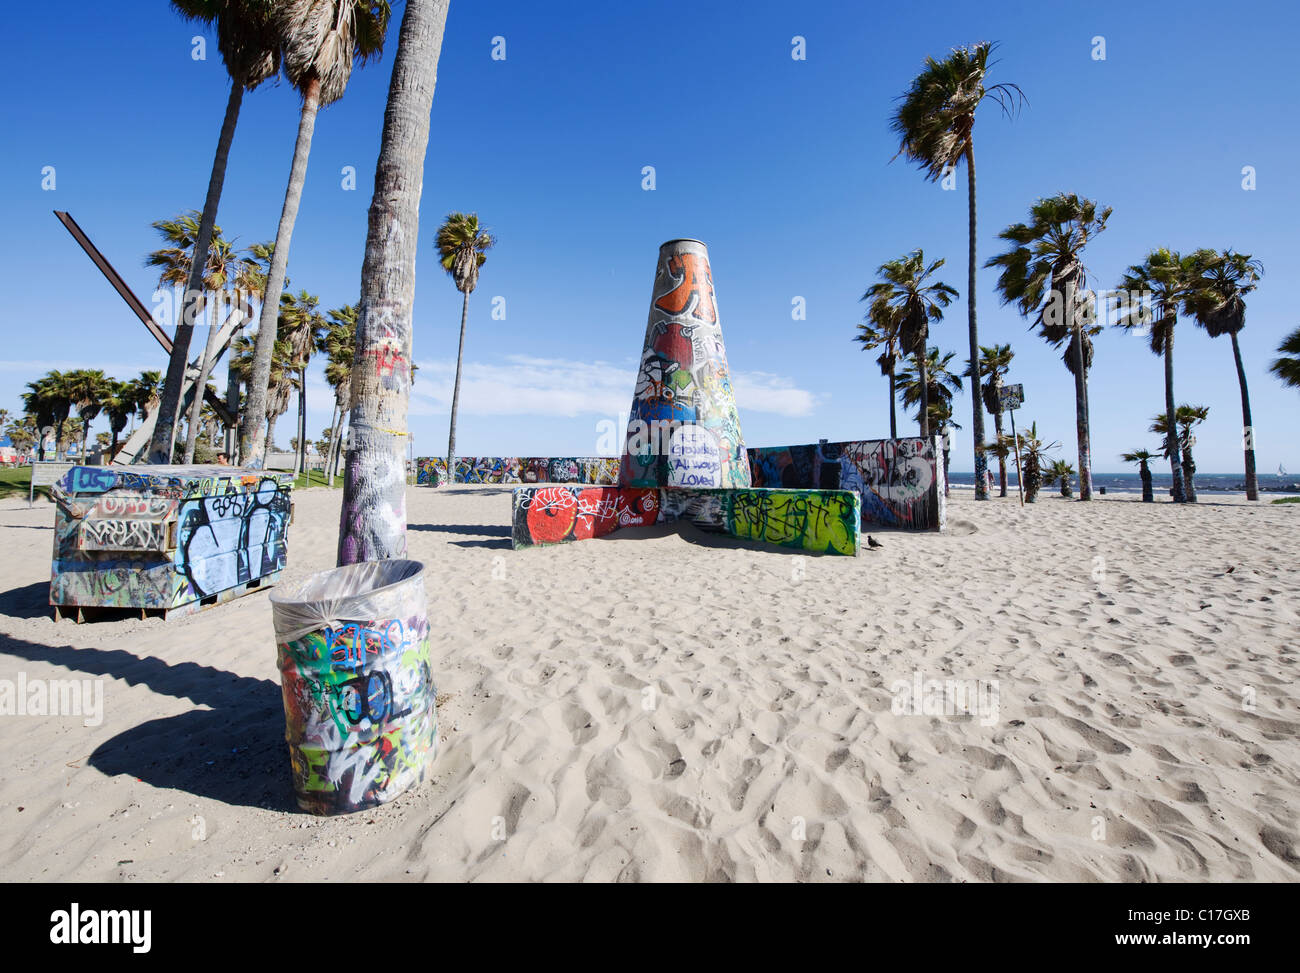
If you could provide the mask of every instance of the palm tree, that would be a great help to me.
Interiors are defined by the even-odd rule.
[[[1178,428],[1180,447],[1182,451],[1186,490],[1189,502],[1197,502],[1197,497],[1194,482],[1196,467],[1192,451],[1196,438],[1193,434],[1194,427],[1208,418],[1208,407],[1181,405],[1175,415],[1175,421]]]
[[[292,392],[298,382],[292,344],[287,339],[278,339],[274,348],[263,433],[259,438],[262,449],[260,459],[264,462],[267,453],[274,451],[274,432],[279,418],[288,408]],[[249,381],[254,367],[255,351],[255,338],[241,337],[233,349],[237,370],[245,384]]]
[[[926,398],[930,385],[925,373],[927,362],[927,346],[930,324],[942,320],[944,308],[959,294],[955,289],[940,281],[925,283],[945,262],[942,257],[926,266],[923,250],[917,249],[908,255],[882,264],[876,272],[883,279],[869,287],[863,299],[870,300],[869,317],[874,320],[896,322],[900,353],[913,356],[917,367],[916,388],[920,397],[914,404],[919,403],[918,418],[921,438],[929,438],[929,414]]]
[[[1072,497],[1071,479],[1075,474],[1075,468],[1063,459],[1056,459],[1043,472],[1043,480],[1046,486],[1050,486],[1054,483],[1060,482],[1060,495],[1067,499]]]
[[[103,407],[103,400],[111,391],[111,381],[102,370],[78,369],[67,374],[68,384],[68,393],[82,423],[79,456],[80,462],[85,463],[87,440],[91,422],[98,416]]]
[[[66,421],[64,427],[65,441],[59,445],[64,460],[66,460],[68,448],[73,442],[81,442],[85,425],[78,416],[70,416]],[[84,458],[80,461],[85,463]]]
[[[387,0],[283,0],[275,5],[274,20],[282,42],[285,75],[303,97],[295,148],[262,304],[253,368],[247,382],[247,418],[241,435],[240,452],[243,462],[251,462],[259,453],[259,438],[267,410],[267,401],[281,297],[285,284],[291,239],[301,199],[317,112],[343,97],[355,62],[363,63],[381,54],[391,10]]]
[[[989,346],[981,346],[980,374],[986,377],[981,391],[985,409],[994,416],[995,432],[995,443],[1001,441],[1003,434],[1001,396],[1004,376],[1008,373],[1014,354],[1009,344]],[[1009,448],[993,451],[999,461],[999,475],[1000,497],[1007,497],[1007,474],[1006,459],[1010,452]],[[975,373],[968,361],[965,375],[970,378]]]
[[[162,237],[163,246],[146,256],[145,266],[158,268],[160,287],[187,285],[198,236],[201,230],[199,211],[190,210],[172,218],[154,221],[151,225]],[[208,258],[201,282],[204,291],[218,290],[225,285],[231,265],[236,258],[234,246],[224,238],[221,226],[213,226],[210,236]]]
[[[1175,410],[1175,436],[1181,456],[1187,502],[1197,502],[1194,481],[1195,465],[1191,449],[1194,444],[1193,427],[1208,418],[1208,407],[1183,404]],[[1150,430],[1163,436],[1168,445],[1170,429],[1166,413],[1161,413],[1154,417]]]
[[[1157,457],[1145,448],[1140,448],[1121,455],[1122,461],[1131,463],[1135,462],[1139,464],[1139,474],[1142,486],[1142,501],[1149,503],[1154,502],[1152,483],[1152,475],[1149,464]]]
[[[956,356],[955,352],[941,353],[939,347],[931,346],[926,356],[917,356],[915,367],[909,366],[899,372],[897,379],[904,406],[918,409],[917,418],[920,422],[920,408],[926,408],[927,418],[924,428],[938,428],[930,422],[936,418],[951,422],[953,393],[962,389],[962,378],[951,370],[950,364]]]
[[[44,430],[54,424],[52,404],[45,393],[45,388],[39,381],[26,383],[28,391],[20,394],[23,404],[25,418],[29,420],[34,431],[37,450],[36,462],[44,461],[45,438]]]
[[[52,428],[55,436],[56,460],[62,460],[64,456],[63,445],[65,428],[72,405],[68,375],[53,369],[40,379],[27,384],[28,392],[22,394],[25,412],[34,418],[39,429],[38,461],[45,461],[45,450],[46,430]]]
[[[1090,239],[1104,230],[1112,209],[1072,193],[1061,193],[1038,201],[1030,209],[1030,222],[1010,225],[999,236],[1010,244],[1008,251],[989,260],[985,266],[1003,268],[997,286],[1004,304],[1015,303],[1024,317],[1034,314],[1039,334],[1056,349],[1064,345],[1063,362],[1074,377],[1080,493],[1080,500],[1090,500],[1092,494],[1087,374],[1093,358],[1092,336],[1101,330],[1095,323],[1094,297],[1087,287],[1087,273],[1080,256]]]
[[[163,377],[161,371],[144,371],[135,379],[130,381],[131,389],[131,401],[137,415],[143,420],[157,404],[163,391]]]
[[[282,309],[277,325],[281,337],[288,341],[292,369],[296,374],[296,386],[298,393],[298,430],[294,472],[295,477],[306,465],[306,370],[326,328],[326,319],[318,312],[319,298],[303,290],[296,295],[282,294]]]
[[[929,397],[927,404],[928,420],[931,428],[937,430],[941,442],[945,481],[944,486],[945,496],[950,495],[951,479],[949,474],[950,462],[950,439],[949,428],[960,429],[961,425],[953,419],[953,414],[951,394],[949,392],[946,397],[939,395]]]
[[[1164,359],[1166,414],[1175,414],[1173,361],[1174,333],[1180,308],[1194,295],[1199,278],[1199,272],[1194,259],[1164,248],[1151,251],[1142,264],[1132,265],[1122,279],[1118,289],[1130,296],[1141,294],[1150,299],[1150,307],[1143,301],[1128,299],[1121,306],[1116,324],[1128,331],[1140,331],[1149,327],[1148,338],[1151,351]],[[1170,428],[1166,433],[1165,454],[1171,464],[1174,502],[1183,503],[1187,499],[1174,429]]]
[[[39,429],[35,418],[31,415],[24,415],[8,423],[5,432],[9,437],[14,448],[21,454],[25,454],[37,441],[39,437]]]
[[[110,380],[104,396],[101,402],[103,409],[109,420],[111,435],[109,450],[109,461],[111,462],[117,451],[121,432],[125,429],[136,406],[134,399],[134,384],[130,381]]]
[[[447,469],[454,470],[455,436],[469,295],[477,285],[479,270],[486,260],[486,252],[496,242],[485,229],[481,229],[476,215],[453,212],[448,215],[438,231],[435,243],[442,267],[448,272],[463,297],[459,347],[450,421]]]
[[[406,550],[405,495],[407,430],[416,252],[419,223],[419,203],[437,70],[449,0],[407,0],[393,69],[370,208],[356,338],[356,356],[351,385],[350,445],[346,466],[337,563],[403,556]]]
[[[274,4],[268,0],[173,0],[172,7],[187,19],[200,21],[216,27],[218,47],[232,83],[211,172],[203,210],[195,234],[195,252],[207,254],[216,228],[216,219],[226,168],[244,91],[253,89],[278,72],[280,64],[279,39],[270,22]],[[149,462],[156,463],[171,461],[194,321],[198,318],[204,289],[204,267],[195,262],[186,276],[183,309],[176,328],[157,420],[149,449]]]
[[[1040,439],[1034,421],[1027,432],[1017,433],[1017,444],[1021,459],[1021,468],[1024,478],[1025,503],[1035,502],[1043,481],[1043,471],[1048,465],[1051,459],[1047,454],[1060,446],[1059,442],[1048,443]]]
[[[197,211],[189,211],[171,219],[155,221],[151,225],[163,236],[164,246],[150,253],[146,259],[146,266],[158,267],[160,286],[190,285],[193,257],[202,231],[201,216]],[[233,244],[225,239],[220,226],[213,226],[209,234],[208,258],[201,280],[200,299],[223,288],[236,270],[238,260]],[[205,383],[219,322],[214,308],[208,326],[208,336],[200,363],[201,378]],[[176,321],[178,336],[184,326],[187,330],[185,340],[187,347],[203,304],[190,302],[187,295],[182,312],[194,314],[194,318]],[[164,458],[161,452],[162,438],[156,424],[150,448],[150,462],[170,462],[171,452]],[[168,442],[174,447],[180,416],[179,399],[169,421],[171,425]],[[200,382],[192,385],[193,402],[201,404],[204,385]],[[163,422],[167,392],[164,385],[157,422]],[[187,441],[185,463],[192,462],[193,442]]]
[[[1263,274],[1263,264],[1248,254],[1237,253],[1229,249],[1219,253],[1209,250],[1202,250],[1193,255],[1200,270],[1200,279],[1196,294],[1185,309],[1212,338],[1226,334],[1230,336],[1238,378],[1242,407],[1244,452],[1247,500],[1258,500],[1258,485],[1249,393],[1237,335],[1245,325],[1245,296],[1254,290]]]
[[[860,342],[864,351],[883,349],[876,361],[883,375],[888,377],[890,437],[897,439],[896,408],[896,370],[900,349],[900,317],[897,309],[883,303],[873,302],[868,311],[867,321],[858,324],[854,340]],[[862,300],[867,300],[870,295],[864,294]]]
[[[208,389],[208,380],[217,358],[223,349],[216,346],[217,333],[233,318],[236,322],[230,340],[242,330],[243,324],[252,313],[251,302],[259,299],[265,285],[265,275],[260,261],[266,249],[266,244],[255,244],[244,256],[236,258],[232,250],[221,269],[221,281],[233,283],[235,300],[225,321],[219,323],[214,312],[209,328],[198,379],[194,386],[196,390]],[[188,465],[193,462],[196,441],[195,432],[206,407],[207,395],[197,393],[192,396],[183,462]],[[231,411],[237,412],[238,403],[237,398]],[[231,395],[228,380],[227,399]]]
[[[901,142],[899,152],[920,167],[929,181],[937,181],[951,173],[964,159],[968,175],[968,243],[969,257],[967,293],[970,361],[978,362],[979,348],[976,307],[976,174],[972,132],[977,108],[986,97],[997,103],[1009,118],[1024,101],[1023,94],[1015,84],[985,85],[989,56],[996,45],[980,42],[968,48],[957,48],[943,61],[927,58],[923,70],[912,82],[891,119],[891,129]],[[973,433],[975,454],[976,500],[988,500],[984,474],[986,459],[982,451],[985,436],[981,398],[981,375],[972,374]]]
[[[250,245],[241,261],[236,277],[237,286],[246,302],[260,306],[264,300],[265,293],[274,244],[267,242]],[[242,373],[236,365],[234,353],[228,358],[226,400],[227,409],[235,420],[234,424],[226,430],[225,450],[231,463],[238,463],[241,423],[245,414],[241,406],[241,391]],[[231,349],[235,347],[237,339],[241,336],[246,322],[241,322],[231,335]],[[290,283],[286,276],[285,287]]]
[[[1013,456],[1013,444],[1009,435],[998,433],[996,439],[986,444],[984,448],[986,455],[994,455],[998,460],[1000,469],[1003,473],[1001,480],[1002,496],[1006,496],[1007,482],[1006,477],[1007,459]]]
[[[1300,327],[1285,337],[1277,349],[1280,356],[1270,364],[1270,369],[1285,385],[1295,388],[1300,388]]]
[[[326,354],[327,362],[325,369],[326,382],[335,390],[335,404],[330,425],[325,466],[332,487],[342,440],[341,429],[350,397],[351,375],[355,351],[356,326],[360,303],[327,311],[328,325],[318,341],[318,350]]]

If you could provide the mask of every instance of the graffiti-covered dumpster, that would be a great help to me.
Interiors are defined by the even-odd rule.
[[[299,807],[315,814],[347,813],[385,803],[422,782],[437,746],[436,691],[432,675],[423,564],[397,559],[359,563],[314,574],[299,584],[271,593],[293,786]]]
[[[71,613],[81,622],[87,609],[130,609],[170,616],[221,603],[274,583],[287,562],[287,528],[292,518],[291,475],[222,466],[151,466],[129,467],[73,466],[51,489],[56,505],[50,600],[56,618]]]

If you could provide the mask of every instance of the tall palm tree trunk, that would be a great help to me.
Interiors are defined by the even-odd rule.
[[[226,431],[224,446],[230,463],[237,464],[238,460],[240,380],[234,350],[236,342],[243,328],[242,324],[232,333],[227,378],[227,389],[226,396],[227,408],[233,418],[233,423]]]
[[[279,416],[276,414],[271,414],[266,421],[266,438],[264,446],[264,450],[263,461],[265,461],[266,455],[270,451],[274,449],[274,434]]]
[[[212,368],[217,335],[220,329],[215,322],[215,309],[213,309],[212,321],[208,324],[208,333],[200,366],[200,371],[190,409],[183,461],[187,465],[192,464],[195,450],[197,431],[199,427],[205,397],[204,392]]]
[[[1239,382],[1242,405],[1244,454],[1245,460],[1246,490],[1247,500],[1258,500],[1258,488],[1252,419],[1247,381],[1238,342],[1237,334],[1234,330],[1230,334]]]
[[[1197,498],[1195,488],[1194,477],[1196,469],[1190,443],[1182,451],[1182,461],[1185,497],[1188,503],[1197,503]]]
[[[980,350],[978,340],[976,301],[976,227],[976,173],[972,138],[967,144],[966,159],[968,167],[969,227],[968,312],[973,413],[972,426],[974,447],[975,483],[975,500],[989,500],[985,473],[988,461],[983,451],[985,434],[981,396]]]
[[[895,365],[891,360],[888,378],[889,382],[890,426],[891,439],[897,439],[896,408],[896,388]]]
[[[337,474],[343,443],[344,425],[346,417],[347,400],[350,396],[347,390],[350,386],[346,385],[341,385],[336,391],[336,417],[332,432],[331,447],[327,458],[326,471],[330,479],[330,486],[333,487],[333,479]]]
[[[1165,392],[1167,431],[1165,448],[1168,454],[1171,466],[1172,478],[1173,501],[1177,503],[1186,503],[1175,417],[1176,413],[1174,403],[1173,378],[1174,374],[1173,361],[1174,329],[1170,325],[1164,348]]]
[[[298,416],[298,457],[296,461],[300,472],[307,472],[307,434],[306,411],[306,368],[300,370],[299,375]]]
[[[335,448],[333,471],[334,476],[343,475],[340,467],[345,455],[344,450],[347,443],[351,428],[350,413],[342,410],[340,416],[341,434]]]
[[[463,293],[462,321],[461,322],[457,364],[451,409],[447,467],[449,471],[455,471],[455,439],[458,410],[458,403],[461,380],[463,352],[466,331],[467,311],[469,291]]]
[[[327,480],[328,485],[332,486],[332,479],[330,472],[335,443],[337,439],[339,407],[337,401],[332,409],[328,443],[326,452],[323,458],[322,474]]]
[[[392,340],[409,354],[412,344],[412,315],[422,179],[438,65],[449,0],[408,0],[403,16],[388,97],[368,221],[351,390],[351,441],[346,463],[338,548],[338,564],[403,556],[406,551],[406,453],[410,374],[409,362],[398,361],[388,374],[379,369],[381,345]]]
[[[181,403],[181,392],[188,363],[189,349],[193,333],[193,322],[202,298],[204,276],[230,149],[238,119],[244,87],[241,81],[235,80],[232,84],[194,249],[186,291],[182,302],[183,310],[178,319],[155,427],[149,447],[148,463],[167,463],[171,461]],[[196,397],[201,403],[203,389],[200,385]]]
[[[292,438],[293,458],[293,464],[292,471],[295,478],[302,472],[301,467],[302,454],[301,415],[301,405],[300,396],[301,392],[299,390],[299,396],[295,396],[299,401],[299,415],[295,419],[294,427],[295,432]]]
[[[918,377],[920,385],[919,419],[920,435],[922,439],[929,439],[930,435],[928,408],[929,401],[928,394],[928,381],[927,355],[923,351],[917,353],[917,359]],[[922,342],[923,348],[926,343]]]
[[[1082,338],[1082,325],[1076,321],[1074,325],[1072,338],[1076,365],[1075,372],[1076,424],[1078,457],[1079,501],[1090,501],[1092,496],[1092,487],[1090,449],[1090,426],[1088,410],[1086,363]]]
[[[999,472],[999,496],[1003,498],[1007,497],[1008,482],[1006,457],[1001,454],[998,458]],[[1003,435],[1003,426],[1002,413],[999,411],[994,414],[995,436],[998,442],[1001,442]]]
[[[267,410],[268,387],[276,338],[281,297],[286,275],[291,239],[300,204],[319,104],[320,80],[314,77],[305,89],[293,159],[264,294],[254,355],[253,367],[247,385],[246,416],[241,435],[240,452],[245,465],[256,465],[264,456],[266,445],[258,441]]]

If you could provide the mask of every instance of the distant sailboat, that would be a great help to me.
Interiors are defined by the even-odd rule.
[[[1279,464],[1278,469],[1278,476],[1282,477],[1286,476],[1286,472],[1285,467],[1281,464]]]

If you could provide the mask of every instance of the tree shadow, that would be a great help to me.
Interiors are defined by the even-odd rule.
[[[128,775],[158,788],[179,790],[228,804],[282,811],[296,811],[284,734],[285,722],[279,684],[192,662],[170,664],[154,656],[140,657],[124,650],[46,646],[0,634],[0,652],[93,675],[112,677],[206,707],[144,722],[122,731],[96,748],[87,762],[107,776]],[[111,696],[105,699],[105,722],[112,721],[113,703]]]
[[[510,550],[513,546],[511,539],[507,537],[505,538],[497,538],[489,540],[473,540],[455,541],[449,542],[453,546],[457,546],[465,548],[481,548]]]
[[[512,484],[488,485],[470,488],[459,484],[454,487],[446,487],[438,488],[440,494],[460,496],[469,495],[497,495],[508,494],[518,487],[533,486],[537,484],[516,483]]]
[[[511,526],[493,525],[441,524],[408,524],[407,530],[448,533],[510,538],[511,534]]]

